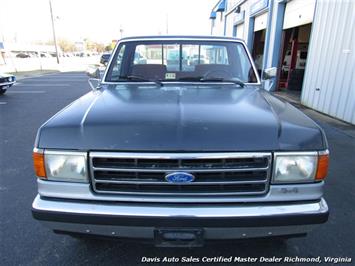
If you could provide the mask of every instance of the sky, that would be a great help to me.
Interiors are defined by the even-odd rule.
[[[120,38],[122,29],[122,36],[153,35],[163,34],[190,35],[210,35],[210,23],[209,16],[212,9],[218,0],[51,0],[54,14],[57,37],[77,41],[87,38],[93,41],[107,43]],[[0,17],[0,40],[24,42],[44,41],[53,40],[49,7],[49,0],[0,0],[1,4]]]

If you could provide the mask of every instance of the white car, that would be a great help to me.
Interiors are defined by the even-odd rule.
[[[0,73],[0,95],[4,94],[7,90],[7,88],[11,87],[16,82],[16,78],[15,76],[10,74],[6,74]]]

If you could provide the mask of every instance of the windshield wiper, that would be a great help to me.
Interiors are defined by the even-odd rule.
[[[179,81],[201,81],[202,77],[196,77],[190,76],[192,77],[182,77],[177,80]]]
[[[242,89],[245,85],[245,83],[238,79],[232,79],[216,78],[201,78],[200,81],[203,82],[228,82],[233,83],[239,85]]]
[[[161,86],[163,86],[162,82],[158,80],[155,80],[146,78],[139,76],[132,75],[129,75],[125,76],[121,76],[119,77],[119,81],[122,80],[134,81],[149,82],[153,82]]]
[[[241,80],[237,79],[233,78],[235,79],[214,78],[210,78],[198,77],[194,77],[190,76],[192,77],[184,77],[177,79],[180,81],[191,81],[208,82],[228,82],[236,84],[243,88],[246,85]]]

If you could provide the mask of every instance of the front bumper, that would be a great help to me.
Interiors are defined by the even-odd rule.
[[[16,83],[15,81],[10,81],[12,82],[0,82],[0,88],[4,87],[8,88],[6,87],[10,87]]]
[[[167,205],[142,203],[138,204],[109,202],[75,201],[44,198],[38,195],[33,202],[32,211],[33,217],[51,229],[71,233],[80,233],[105,236],[128,238],[142,238],[153,239],[156,230],[162,228],[196,228],[204,230],[204,239],[235,239],[290,235],[307,233],[317,225],[327,221],[329,212],[324,198],[319,201],[291,203],[253,203],[249,204],[243,203],[237,204],[186,204],[182,205],[174,204]]]

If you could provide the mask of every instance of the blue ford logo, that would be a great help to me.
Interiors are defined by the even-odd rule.
[[[173,172],[175,173],[171,173],[165,176],[165,178],[168,182],[173,183],[188,183],[194,181],[195,177],[192,174],[183,172]]]

